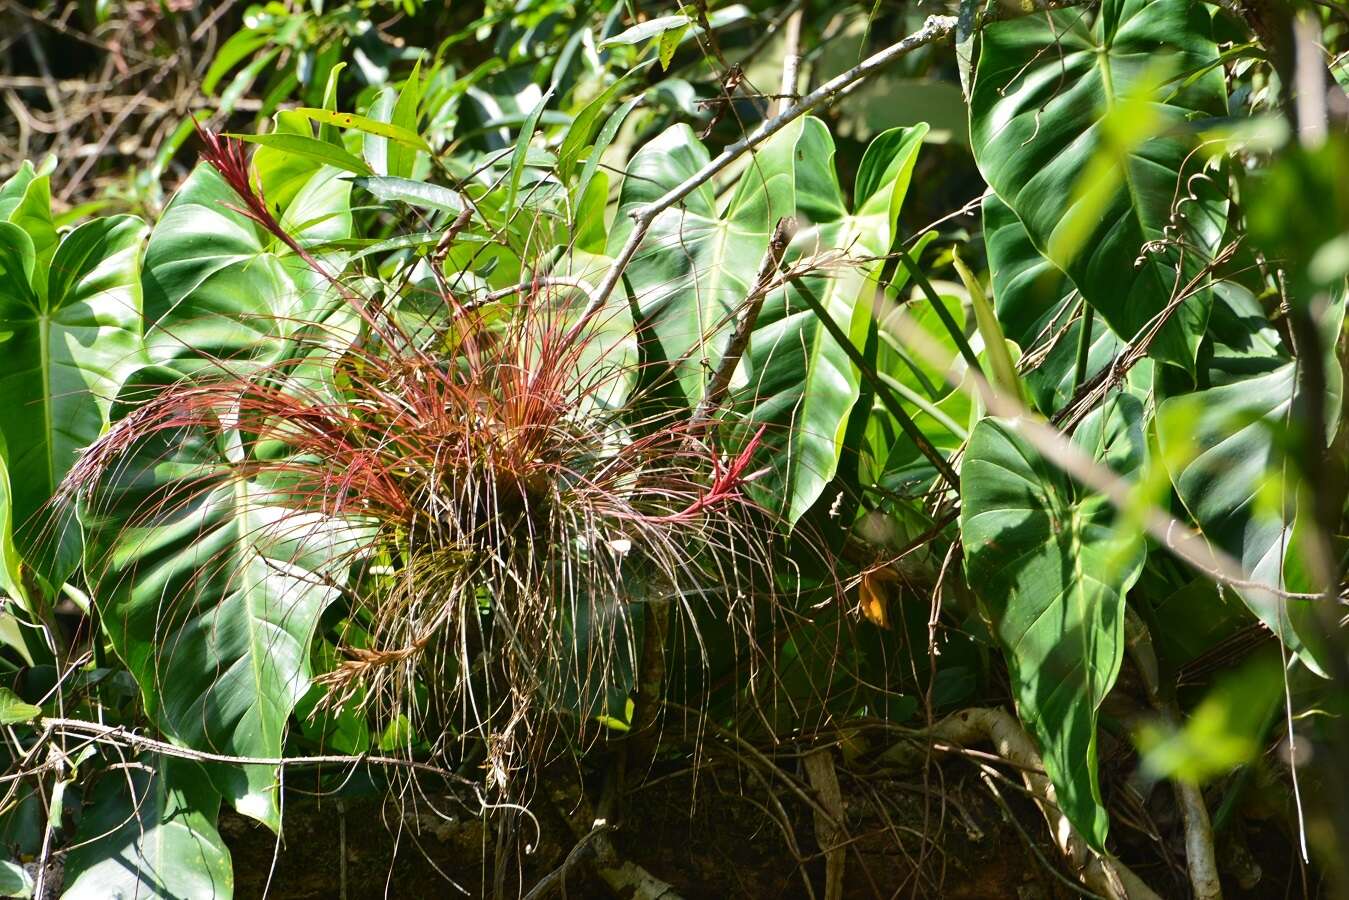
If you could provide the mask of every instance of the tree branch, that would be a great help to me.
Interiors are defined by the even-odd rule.
[[[851,86],[875,74],[896,60],[922,47],[947,40],[953,35],[957,22],[954,16],[934,15],[928,17],[921,29],[874,54],[852,68],[827,81],[775,116],[765,120],[746,136],[728,147],[693,174],[653,202],[630,212],[634,222],[633,230],[615,258],[586,311],[573,327],[571,336],[575,337],[606,302],[656,218],[714,177],[742,155],[754,149],[800,117],[818,107],[833,102]],[[985,21],[1019,17],[1042,11],[1082,4],[1082,0],[1033,0],[1015,8],[997,7],[998,15],[990,15]]]

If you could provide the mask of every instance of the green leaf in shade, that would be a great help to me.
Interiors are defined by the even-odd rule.
[[[422,137],[409,129],[356,114],[309,107],[298,107],[294,112],[319,123],[345,129],[352,129],[387,139],[418,151],[433,153],[432,149]]]
[[[969,583],[975,589],[1006,657],[1018,712],[1041,747],[1045,765],[1065,814],[1096,850],[1103,850],[1109,821],[1101,800],[1097,762],[1097,709],[1118,675],[1124,648],[1124,596],[1141,571],[1146,549],[1138,535],[1121,534],[1111,526],[1116,517],[1109,501],[1076,485],[1053,462],[1041,456],[1020,432],[1020,421],[985,417],[973,430],[961,474],[961,531]],[[1140,466],[1144,451],[1141,401],[1122,393],[1082,422],[1072,440],[1083,450],[1124,473]]]
[[[898,129],[878,136],[864,156],[858,180],[858,195],[850,212],[834,170],[835,146],[823,122],[808,118],[796,146],[795,185],[799,229],[785,257],[788,265],[819,253],[843,250],[847,259],[773,293],[766,299],[750,342],[745,383],[731,395],[754,428],[765,425],[771,472],[755,484],[793,524],[814,504],[836,472],[849,415],[860,394],[859,375],[849,356],[820,322],[801,293],[807,289],[859,348],[864,345],[882,256],[890,249],[899,207],[906,192],[926,128]]]
[[[129,449],[81,504],[80,516],[89,535],[86,570],[106,635],[140,686],[146,710],[155,724],[174,739],[196,749],[239,756],[278,758],[290,710],[310,687],[309,650],[316,622],[344,576],[339,565],[352,534],[327,521],[299,515],[277,505],[267,487],[233,473],[217,436],[195,429],[147,436]],[[215,783],[236,809],[276,828],[279,822],[274,766],[212,767]],[[175,371],[147,366],[129,382],[113,416],[133,408],[130,402],[179,384]]]
[[[1281,434],[1286,428],[1297,388],[1297,364],[1291,360],[1271,371],[1163,401],[1155,421],[1160,447],[1178,495],[1204,536],[1236,558],[1253,581],[1287,590],[1303,589],[1285,581],[1285,555],[1299,552],[1294,533],[1297,516],[1296,487],[1286,484],[1295,467],[1282,450]],[[1248,587],[1236,589],[1249,608],[1314,671],[1321,671],[1318,618],[1307,603],[1287,602],[1264,590]],[[1339,409],[1338,389],[1326,408]]]
[[[794,214],[793,152],[803,126],[800,119],[783,129],[754,155],[727,203],[719,203],[713,183],[704,183],[680,203],[664,211],[655,219],[625,273],[643,320],[638,326],[654,333],[666,358],[676,365],[680,385],[691,406],[696,404],[705,391],[706,373],[719,363],[732,313],[748,295],[778,218]],[[630,161],[621,192],[619,213],[609,239],[610,254],[616,254],[634,227],[629,213],[654,201],[708,163],[708,152],[687,125],[680,124],[666,130],[639,150]]]
[[[0,725],[11,725],[31,722],[42,714],[42,707],[25,702],[10,689],[5,687],[0,687]]]
[[[1195,120],[1226,115],[1225,84],[1220,66],[1184,83],[1168,83],[1155,96],[1139,96],[1144,86],[1155,82],[1158,56],[1169,56],[1174,72],[1196,71],[1218,55],[1208,10],[1187,0],[1105,0],[1092,25],[1081,9],[1062,10],[986,26],[970,104],[972,145],[978,166],[992,189],[1015,211],[1035,247],[1054,258],[1051,249],[1070,243],[1081,250],[1055,260],[1116,333],[1132,338],[1168,305],[1176,288],[1196,274],[1220,246],[1226,219],[1226,200],[1217,196],[1214,177],[1194,178],[1204,163],[1188,130]],[[1153,355],[1191,370],[1208,315],[1209,293],[1202,291],[1183,303],[1152,344]],[[1174,206],[1189,189],[1197,193],[1176,216]],[[1186,244],[1182,263],[1176,244],[1178,235]],[[1081,231],[1068,242],[1067,230]]]
[[[109,772],[101,778],[87,804],[75,836],[75,846],[66,858],[64,900],[103,900],[110,897],[155,900],[231,900],[235,887],[229,851],[215,827],[220,798],[203,769],[193,762],[161,756],[152,770],[132,766],[124,772]]]
[[[1009,339],[1022,348],[1023,359],[1034,356],[1042,360],[1022,378],[1037,408],[1050,415],[1068,402],[1072,392],[1078,344],[1083,326],[1082,316],[1074,316],[1076,291],[1070,279],[1037,250],[1014,212],[991,191],[983,199],[983,227],[997,319]],[[1100,315],[1093,318],[1085,377],[1089,379],[1101,371],[1123,347]]]
[[[143,280],[147,348],[151,361],[191,372],[227,365],[238,370],[257,365],[284,347],[284,339],[333,296],[330,284],[279,241],[234,209],[241,201],[211,167],[198,166],[177,193],[153,231],[146,251]],[[295,177],[297,184],[279,219],[303,245],[323,243],[350,237],[349,183],[333,167],[318,167],[300,159],[311,168]],[[341,267],[328,260],[333,271]]]
[[[327,165],[360,175],[369,175],[373,172],[362,160],[334,144],[297,134],[282,133],[254,134],[232,134],[227,136],[247,142],[270,147],[284,152],[301,156],[323,165]]]
[[[1235,558],[1254,582],[1298,593],[1313,589],[1301,579],[1306,510],[1300,508],[1299,493],[1307,489],[1297,477],[1297,464],[1287,456],[1289,430],[1298,424],[1290,419],[1300,389],[1296,362],[1252,292],[1234,283],[1220,283],[1215,289],[1216,304],[1204,355],[1203,389],[1165,399],[1159,406],[1155,425],[1161,456],[1178,496],[1206,538]],[[1245,586],[1235,590],[1245,604],[1313,671],[1323,671],[1321,629],[1314,610],[1305,602],[1287,602],[1264,590]],[[1341,282],[1323,311],[1319,325],[1326,347],[1332,347],[1343,326],[1349,285]],[[1326,352],[1328,439],[1338,427],[1344,375],[1331,349]]]
[[[69,233],[51,255],[49,266],[36,257],[30,236],[11,223],[0,223],[0,322],[13,335],[4,343],[5,365],[0,370],[0,433],[4,435],[10,491],[8,515],[18,553],[51,584],[60,585],[79,562],[79,530],[66,514],[52,514],[47,504],[80,452],[98,437],[106,424],[108,407],[123,379],[139,364],[141,300],[139,260],[146,227],[131,215],[92,220]]]

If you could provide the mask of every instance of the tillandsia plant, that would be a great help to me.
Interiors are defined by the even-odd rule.
[[[80,502],[82,519],[100,539],[88,563],[102,597],[158,587],[158,607],[147,611],[160,633],[211,591],[248,593],[252,578],[287,580],[264,617],[307,641],[303,620],[332,602],[345,620],[336,666],[319,677],[329,707],[373,706],[386,724],[402,717],[441,754],[463,754],[462,738],[478,738],[488,747],[489,787],[515,797],[514,772],[543,758],[560,715],[572,718],[583,738],[605,699],[636,659],[645,607],[674,605],[689,612],[695,602],[733,619],[776,603],[775,518],[746,495],[763,430],[727,451],[708,409],[696,415],[641,415],[631,399],[639,375],[622,311],[594,310],[587,290],[536,279],[490,307],[461,300],[443,280],[433,301],[420,297],[415,329],[396,304],[383,305],[346,285],[279,223],[253,178],[241,143],[202,131],[203,156],[237,196],[235,209],[272,235],[328,283],[344,306],[325,322],[301,327],[286,342],[284,355],[236,375],[228,365],[199,368],[186,379],[166,370],[143,369],[124,391],[120,419],[81,455],[58,495],[58,502]],[[259,547],[267,571],[234,568],[234,546],[211,550],[212,536],[202,531],[189,561],[166,575],[162,559],[138,546],[146,534],[191,527],[222,494],[234,503],[219,526]],[[175,647],[161,647],[145,674],[148,685],[174,677]],[[751,614],[741,627],[752,640],[756,623]]]

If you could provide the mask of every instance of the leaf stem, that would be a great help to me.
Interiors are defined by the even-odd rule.
[[[1092,331],[1094,326],[1094,308],[1083,299],[1082,304],[1081,330],[1078,337],[1074,375],[1070,396],[1075,396],[1086,379]]]
[[[963,331],[953,319],[928,278],[908,252],[901,248],[898,252],[898,258],[914,282],[918,284],[951,337],[962,357],[971,370],[982,375],[982,369],[978,360]]]
[[[799,275],[787,279],[795,283],[801,295],[817,318],[870,384],[887,409],[895,418],[906,435],[912,440],[919,450],[934,466],[953,491],[959,492],[959,478],[948,462],[934,446],[905,410],[899,397],[889,384],[879,376],[875,368],[856,347],[848,336],[831,317],[820,301],[810,289],[804,277]]]

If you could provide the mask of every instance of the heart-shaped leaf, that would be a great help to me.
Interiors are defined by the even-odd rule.
[[[146,229],[140,220],[128,215],[94,220],[75,229],[62,240],[45,267],[28,234],[11,223],[0,223],[0,324],[13,335],[4,343],[6,363],[0,374],[0,428],[6,445],[11,499],[9,514],[18,553],[51,584],[60,585],[79,562],[79,534],[73,523],[46,515],[47,504],[82,450],[98,438],[106,423],[108,407],[122,381],[140,362],[140,319],[139,256]]]
[[[143,278],[147,347],[151,361],[189,372],[226,365],[240,371],[275,353],[287,337],[331,297],[331,287],[291,251],[240,212],[243,202],[213,168],[202,164],[190,175],[154,229],[146,253]],[[306,159],[297,158],[302,170],[287,177],[300,183],[276,186],[287,198],[279,220],[301,244],[332,242],[351,236],[350,184],[338,169],[316,166]],[[273,178],[263,177],[264,197],[273,202]],[[335,274],[341,259],[327,262]]]
[[[1117,677],[1124,649],[1124,596],[1142,569],[1146,551],[1140,537],[1113,530],[1114,512],[1106,498],[1079,487],[1020,433],[1018,420],[985,418],[973,429],[961,475],[961,527],[969,583],[975,589],[1005,655],[1020,716],[1038,742],[1061,809],[1095,849],[1103,850],[1108,824],[1099,789],[1096,754],[1097,709]],[[1084,420],[1073,437],[1078,446],[1122,472],[1138,468],[1143,456],[1142,409],[1139,399],[1122,393]]]
[[[82,505],[80,515],[91,537],[85,564],[105,632],[141,688],[147,710],[160,729],[190,747],[229,755],[274,758],[281,756],[283,734],[290,711],[310,686],[309,646],[319,614],[335,594],[342,577],[343,540],[331,523],[302,516],[276,504],[273,492],[233,471],[230,451],[200,429],[154,432],[137,440],[106,473]],[[223,794],[240,811],[274,827],[279,824],[274,766],[216,767],[211,772]],[[174,388],[178,376],[170,370],[152,366],[138,373],[123,393],[131,399]]]
[[[661,212],[651,226],[625,273],[643,320],[638,327],[653,332],[666,359],[676,365],[680,386],[692,406],[703,396],[708,371],[717,368],[732,312],[747,298],[779,218],[794,214],[794,151],[804,123],[800,120],[782,129],[753,156],[728,203],[719,203],[714,184],[705,182],[680,203]],[[615,255],[633,229],[630,213],[651,203],[694,174],[709,161],[708,152],[687,125],[674,125],[644,146],[631,160],[622,188],[618,218],[610,236],[610,253]]]
[[[1071,396],[1084,317],[1075,315],[1076,291],[1070,279],[1036,250],[1018,216],[996,195],[990,192],[983,199],[983,227],[997,317],[1007,336],[1022,349],[1022,358],[1040,360],[1023,378],[1037,407],[1048,415],[1065,405]],[[1123,345],[1100,316],[1093,317],[1084,381],[1093,376],[1112,361]]]
[[[1149,325],[1218,249],[1226,219],[1226,202],[1213,195],[1213,179],[1192,179],[1203,165],[1188,131],[1190,121],[1227,114],[1222,68],[1208,65],[1218,54],[1207,9],[1188,0],[1104,0],[1093,25],[1084,10],[1071,8],[985,27],[970,105],[972,147],[984,179],[1019,217],[1035,246],[1061,267],[1116,333],[1129,339]],[[1155,356],[1191,369],[1208,314],[1208,293],[1200,292],[1180,305],[1152,345]]]
[[[835,473],[850,412],[860,393],[859,375],[845,350],[832,337],[801,294],[807,290],[860,349],[865,341],[881,259],[889,250],[897,214],[907,188],[927,126],[890,131],[878,136],[865,154],[857,182],[858,196],[850,212],[834,170],[834,143],[822,121],[810,117],[797,144],[795,180],[799,230],[787,253],[786,264],[802,264],[818,254],[841,254],[828,268],[772,293],[765,301],[749,344],[747,383],[734,396],[755,428],[766,424],[771,474],[758,483],[793,524],[816,502]]]

